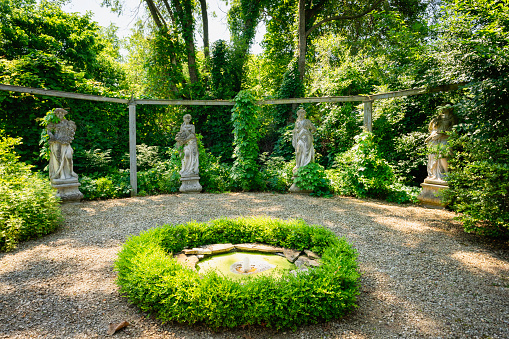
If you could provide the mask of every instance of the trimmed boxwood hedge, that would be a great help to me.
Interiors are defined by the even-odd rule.
[[[255,218],[219,219],[203,223],[194,222],[176,225],[167,225],[149,230],[137,236],[130,237],[123,247],[115,264],[118,275],[117,281],[121,291],[133,303],[164,322],[172,321],[193,324],[201,321],[212,328],[231,327],[254,324],[276,328],[295,328],[299,325],[310,324],[341,317],[356,306],[356,297],[359,293],[359,274],[357,270],[356,251],[344,240],[322,226],[310,225],[301,220],[283,220],[264,217]],[[309,249],[322,256],[322,265],[306,272],[300,272],[296,275],[286,272],[278,278],[267,276],[255,277],[240,281],[234,281],[212,271],[202,274],[178,264],[172,255],[186,248],[218,243],[252,243],[256,242],[300,250]]]

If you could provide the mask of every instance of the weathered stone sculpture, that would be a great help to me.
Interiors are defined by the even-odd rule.
[[[295,153],[296,165],[293,170],[294,178],[297,172],[298,168],[305,166],[310,163],[314,162],[315,155],[313,143],[313,135],[316,131],[316,127],[312,124],[310,120],[306,119],[306,111],[303,109],[299,109],[297,113],[298,118],[295,123],[295,127],[293,133],[293,137],[292,144],[295,149]],[[297,187],[295,183],[290,188],[290,192],[297,193],[305,193]]]
[[[54,112],[60,121],[57,123],[49,123],[47,126],[47,132],[49,136],[50,159],[49,166],[49,174],[52,186],[57,190],[57,196],[64,201],[68,201],[79,200],[83,198],[83,194],[79,190],[80,183],[78,181],[78,176],[73,169],[73,150],[70,144],[74,138],[76,128],[76,124],[72,121],[65,119],[65,115],[69,112],[61,108],[57,108]]]
[[[191,119],[191,114],[186,114],[183,118],[184,122],[176,136],[177,145],[182,148],[181,153],[182,161],[182,168],[180,172],[181,178],[181,186],[179,190],[184,193],[201,192],[202,188],[199,182],[199,155],[197,142],[194,125],[190,123]]]
[[[444,153],[447,148],[447,141],[448,137],[447,132],[450,131],[456,122],[452,107],[447,106],[441,109],[437,116],[433,118],[429,125],[430,136],[425,140],[428,145],[428,149],[431,151],[428,156],[428,161],[427,168],[428,176],[421,185],[422,189],[421,193],[418,198],[422,203],[431,207],[444,207],[438,194],[440,191],[447,188],[448,184],[446,180],[448,169],[448,163]]]

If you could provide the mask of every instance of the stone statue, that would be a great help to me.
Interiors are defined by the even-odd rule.
[[[198,146],[195,131],[195,126],[190,123],[191,119],[191,114],[186,114],[183,118],[184,122],[183,122],[179,131],[176,136],[177,146],[182,147],[181,156],[182,168],[180,172],[182,185],[179,190],[184,193],[191,192],[199,192],[203,189],[199,183],[199,157]]]
[[[296,165],[293,170],[293,172],[295,175],[299,167],[303,167],[312,162],[314,162],[314,156],[315,154],[313,144],[313,135],[316,131],[316,127],[312,124],[310,120],[306,119],[306,111],[303,109],[299,109],[297,113],[298,118],[295,123],[295,127],[293,133],[293,137],[292,144],[295,149]]]
[[[49,138],[50,157],[49,168],[49,175],[53,187],[57,189],[57,195],[63,200],[80,200],[83,196],[79,189],[78,175],[73,171],[73,150],[70,143],[73,141],[76,129],[76,124],[72,121],[66,119],[65,116],[68,112],[61,108],[56,108],[53,113],[61,120],[57,123],[49,123],[47,126],[47,131]]]
[[[432,119],[429,125],[429,130],[430,134],[425,141],[428,145],[428,148],[437,151],[445,151],[448,135],[445,133],[451,130],[456,121],[451,107],[446,107],[441,110],[440,114]],[[448,165],[447,158],[438,152],[439,153],[430,153],[428,156],[427,170],[428,174],[427,181],[440,181],[444,182],[448,171]]]
[[[295,149],[296,166],[293,168],[294,180],[299,168],[304,166],[315,161],[315,155],[313,143],[313,134],[317,130],[310,120],[306,119],[306,112],[304,109],[300,109],[296,112],[298,117],[295,123],[295,127],[293,133],[293,137],[292,144]],[[295,193],[310,193],[308,192],[303,192],[294,182],[290,188],[290,192]]]
[[[61,108],[57,108],[54,112],[56,116],[60,119],[60,123],[49,123],[47,126],[47,132],[49,136],[50,157],[49,170],[50,179],[57,179],[62,180],[74,178],[78,178],[78,176],[73,170],[73,150],[70,144],[74,138],[76,128],[76,124],[72,121],[65,119],[65,115],[69,112]]]
[[[447,132],[452,130],[452,128],[457,122],[451,106],[445,106],[440,111],[438,115],[432,119],[429,125],[429,130],[430,134],[425,141],[431,151],[428,156],[427,172],[428,176],[421,185],[422,190],[418,198],[425,206],[436,208],[444,208],[441,198],[440,191],[448,188],[448,184],[446,180],[448,169],[448,164],[447,159],[443,153],[446,149],[447,141],[448,137]]]

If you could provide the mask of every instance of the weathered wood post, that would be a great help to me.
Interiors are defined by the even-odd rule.
[[[370,101],[364,101],[364,129],[369,132],[372,132],[372,106],[373,100],[368,100]]]
[[[131,191],[131,196],[137,196],[137,169],[136,146],[136,104],[132,95],[129,104],[129,142],[130,164],[130,183],[132,188]]]

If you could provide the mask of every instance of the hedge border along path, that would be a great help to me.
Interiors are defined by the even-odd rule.
[[[201,322],[212,328],[233,327],[253,324],[277,328],[295,328],[299,325],[310,324],[341,317],[356,306],[356,297],[359,293],[359,274],[357,270],[356,252],[343,238],[339,238],[331,231],[321,226],[307,224],[301,220],[284,220],[265,217],[230,219],[222,218],[203,223],[191,223],[175,225],[167,225],[149,230],[137,236],[129,238],[118,255],[115,268],[118,272],[117,282],[121,291],[134,304],[165,322],[172,321],[191,324]],[[261,243],[299,250],[310,249],[322,257],[322,265],[310,271],[293,275],[287,272],[280,277],[259,277],[238,281],[227,279],[212,271],[202,275],[177,263],[172,255],[185,248],[220,243],[253,243]]]

